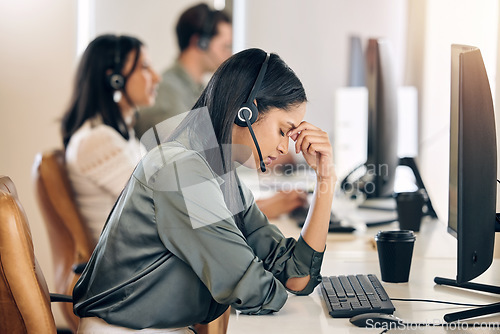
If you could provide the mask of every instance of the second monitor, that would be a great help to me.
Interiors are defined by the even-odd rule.
[[[416,187],[424,191],[425,197],[424,214],[437,218],[413,157],[398,157],[398,90],[394,73],[394,62],[392,58],[390,43],[384,39],[369,39],[365,54],[364,75],[368,96],[367,161],[357,167],[346,176],[341,183],[341,188],[343,192],[352,197],[362,196],[367,200],[359,208],[380,210],[388,212],[383,218],[368,219],[365,224],[369,225],[389,223],[397,219],[395,212],[395,202],[392,198],[396,181],[396,170],[398,166],[405,166],[410,168],[415,178]],[[365,214],[369,217],[373,215],[371,211]]]
[[[391,196],[394,190],[395,172],[398,165],[397,145],[398,129],[397,100],[397,90],[394,75],[389,43],[383,39],[369,39],[365,55],[365,81],[368,92],[368,135],[367,158],[366,162],[355,169],[343,180],[341,186],[344,191],[351,194],[362,193],[368,198],[377,198]]]

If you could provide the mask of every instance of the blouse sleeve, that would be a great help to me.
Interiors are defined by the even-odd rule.
[[[222,180],[213,174],[204,160],[194,152],[182,158],[168,164],[149,178],[148,186],[153,188],[154,209],[156,214],[158,233],[166,248],[190,267],[210,291],[214,300],[221,304],[231,305],[244,313],[253,314],[265,314],[279,310],[284,304],[287,298],[287,293],[284,287],[269,271],[265,270],[263,262],[256,256],[243,235],[234,222],[233,215],[226,206],[220,186]]]
[[[80,174],[86,177],[92,182],[117,197],[123,189],[127,181],[131,175],[140,158],[140,143],[134,138],[129,141],[125,140],[122,136],[113,129],[104,125],[99,125],[93,129],[84,136],[78,138],[74,138],[77,142],[69,145],[67,155],[68,163]]]
[[[243,185],[242,187],[246,198],[251,204],[245,215],[245,236],[249,245],[253,250],[257,257],[263,261],[264,268],[269,271],[285,286],[288,279],[295,277],[302,277],[310,275],[310,279],[308,285],[301,291],[289,291],[298,295],[307,295],[311,293],[321,280],[320,271],[323,259],[323,252],[317,252],[313,249],[299,236],[298,240],[291,238],[285,238],[276,225],[270,224],[265,216],[258,208],[254,201],[249,189]]]

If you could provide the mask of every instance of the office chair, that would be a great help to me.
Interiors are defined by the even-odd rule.
[[[72,295],[72,291],[86,263],[89,259],[95,246],[91,238],[88,229],[81,218],[75,202],[66,169],[64,151],[60,149],[54,149],[36,155],[33,167],[33,175],[38,203],[43,215],[51,246],[54,268],[55,291],[61,294]],[[62,305],[62,313],[72,331],[76,332],[78,327],[79,319],[73,312],[73,306],[65,303]]]
[[[71,302],[71,297],[56,295],[52,297],[49,293],[45,279],[36,259],[28,220],[17,195],[17,191],[11,179],[6,176],[0,176],[0,332],[5,333],[56,333],[56,327],[50,304],[51,300]]]
[[[230,306],[220,317],[214,320],[207,324],[197,324],[193,326],[196,330],[198,334],[226,334],[230,315]]]

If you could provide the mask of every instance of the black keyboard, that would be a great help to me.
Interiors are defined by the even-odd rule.
[[[356,275],[322,277],[321,292],[329,313],[333,318],[349,318],[358,314],[374,312],[391,314],[396,310],[385,290],[376,276],[372,274],[360,274]]]

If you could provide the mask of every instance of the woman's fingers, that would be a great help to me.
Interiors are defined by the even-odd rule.
[[[311,143],[307,148],[307,153],[313,155],[317,153],[319,153],[322,155],[329,155],[331,152],[331,147],[329,144],[323,143]]]
[[[289,131],[288,135],[295,143],[295,153],[299,153],[302,146],[303,140],[309,136],[322,137],[328,141],[328,134],[319,128],[313,125],[306,122],[302,122],[296,128]]]
[[[310,150],[310,149],[312,145],[316,144],[325,143],[329,143],[328,139],[323,136],[314,133],[305,136],[296,142],[296,152],[297,154],[299,150],[305,153],[313,154],[316,153]]]
[[[295,141],[295,149],[296,153],[302,152],[308,164],[321,176],[334,176],[335,174],[333,170],[333,154],[331,145],[329,139],[328,134],[319,128],[307,122],[303,122],[294,129],[290,130],[287,134],[291,139]]]
[[[329,138],[327,133],[317,128],[313,129],[305,129],[297,133],[294,132],[290,137],[295,141],[295,145],[296,153],[299,153],[302,149],[302,152],[307,152],[307,149],[310,144],[316,142],[325,142],[329,143]]]

